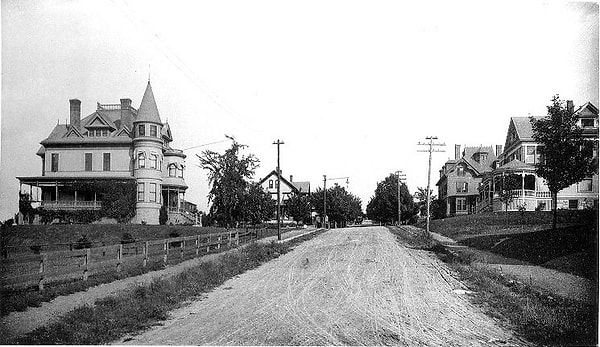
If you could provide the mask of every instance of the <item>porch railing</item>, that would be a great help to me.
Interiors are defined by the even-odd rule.
[[[77,210],[82,209],[93,210],[97,210],[101,209],[102,205],[102,201],[62,201],[44,201],[40,204],[44,209],[51,210]]]

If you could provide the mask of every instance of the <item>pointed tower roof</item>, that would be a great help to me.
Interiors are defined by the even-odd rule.
[[[139,122],[143,121],[157,123],[162,124],[159,114],[158,108],[157,107],[150,82],[149,80],[146,89],[139,108],[137,116],[133,122]]]

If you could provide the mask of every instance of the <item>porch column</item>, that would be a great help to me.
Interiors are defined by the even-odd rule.
[[[523,170],[521,174],[522,178],[522,201],[523,207],[525,204],[525,186],[524,188],[525,180],[525,173]]]
[[[58,184],[56,180],[55,183],[55,201],[58,205]]]
[[[94,202],[93,205],[95,209],[96,207],[96,192],[94,192]]]
[[[78,205],[76,204],[77,202],[77,190],[75,190],[74,193],[74,197],[75,205]]]

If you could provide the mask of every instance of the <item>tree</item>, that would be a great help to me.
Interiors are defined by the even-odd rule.
[[[212,218],[222,225],[229,227],[234,223],[243,220],[244,216],[243,211],[243,203],[249,179],[254,175],[255,171],[258,166],[259,160],[252,154],[240,157],[239,151],[247,146],[238,143],[234,140],[232,146],[222,154],[208,150],[197,156],[200,162],[200,167],[208,171],[209,184],[211,188],[208,195],[209,200],[212,204],[209,212]]]
[[[287,210],[289,214],[297,223],[301,223],[308,224],[311,219],[311,204],[309,195],[294,193],[286,200],[286,204]]]
[[[513,201],[517,194],[518,189],[520,189],[522,183],[520,177],[514,174],[508,174],[502,176],[498,183],[499,199],[505,206],[506,223],[509,224],[508,212],[508,208],[509,204]]]
[[[398,188],[397,175],[391,174],[383,181],[378,183],[375,193],[367,205],[367,217],[372,220],[385,223],[393,223],[398,222],[398,196],[397,192]],[[400,187],[401,203],[401,217],[403,221],[411,221],[418,211],[418,206],[414,205],[413,197],[408,190],[407,185],[402,182]]]
[[[162,205],[159,211],[159,223],[160,225],[164,225],[167,223],[168,219],[168,211],[166,206],[164,205]]]
[[[430,202],[430,211],[432,219],[441,219],[445,218],[446,214],[446,204],[444,200],[441,200],[437,198],[433,198],[435,199]]]
[[[326,195],[326,215],[328,216],[329,222],[334,222],[340,226],[345,226],[349,220],[351,222],[359,218],[362,214],[362,203],[360,199],[347,191],[342,187],[337,184],[327,190]],[[323,216],[323,197],[324,191],[320,187],[315,192],[311,194],[310,201],[319,215]]]
[[[258,183],[248,184],[243,196],[242,220],[253,225],[256,225],[264,221],[266,221],[272,218],[276,210],[276,202],[271,197],[269,193],[265,191]]]
[[[553,229],[556,229],[557,217],[557,193],[561,190],[584,179],[597,171],[599,165],[593,155],[594,148],[598,146],[597,140],[586,140],[582,135],[582,128],[578,126],[578,116],[565,106],[565,102],[556,95],[552,98],[552,104],[547,107],[548,112],[547,116],[540,119],[530,117],[533,131],[533,139],[540,145],[538,149],[542,158],[536,165],[536,174],[545,179],[552,196],[553,218]]]
[[[417,193],[416,191],[414,197],[418,200],[417,204],[422,217],[426,215],[427,207],[427,189],[422,187],[417,187]],[[433,190],[430,190],[430,205],[434,203],[433,202],[437,197],[433,194]],[[431,208],[433,206],[430,206],[430,210]]]

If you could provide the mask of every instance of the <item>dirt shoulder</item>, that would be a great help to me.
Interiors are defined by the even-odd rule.
[[[523,345],[514,335],[470,303],[467,297],[458,290],[464,287],[450,275],[447,268],[428,252],[408,248],[398,243],[390,232],[382,226],[331,230],[298,246],[291,252],[256,269],[228,281],[202,299],[174,312],[168,321],[137,336],[126,338],[116,343],[163,345],[320,345],[446,345],[465,346],[494,345]]]

